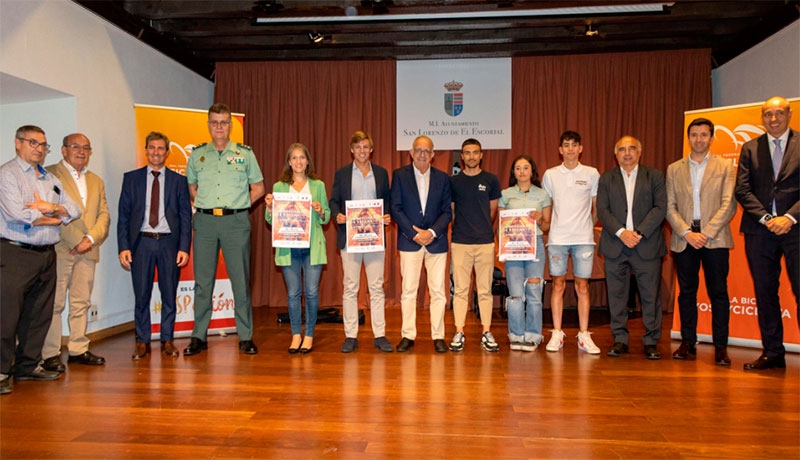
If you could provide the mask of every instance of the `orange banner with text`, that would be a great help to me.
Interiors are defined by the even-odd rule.
[[[136,133],[136,163],[138,168],[147,165],[144,142],[148,133],[155,130],[164,134],[170,139],[169,155],[166,161],[166,167],[185,176],[188,159],[194,147],[210,140],[207,122],[208,118],[206,110],[187,109],[144,105],[135,105]],[[232,290],[223,259],[220,253],[216,274],[216,281],[212,297],[213,311],[208,333],[213,334],[235,332],[234,305]],[[194,321],[194,290],[193,251],[190,251],[190,262],[181,271],[176,301],[177,311],[174,333],[175,337],[188,337],[191,333]],[[160,324],[161,300],[157,277],[154,282],[150,308],[151,312],[151,330],[153,339],[160,339]],[[235,142],[243,142],[243,126],[244,114],[232,114],[231,140]]]
[[[743,217],[742,209],[739,205],[731,223],[735,247],[730,251],[730,268],[728,278],[728,288],[730,300],[730,321],[729,344],[762,348],[753,283],[744,248],[744,235],[738,231]],[[685,112],[684,133],[692,119],[703,117],[711,120],[715,126],[714,140],[710,147],[711,152],[730,160],[737,167],[741,148],[744,143],[763,134],[765,130],[761,122],[761,109],[763,102],[758,103]],[[784,262],[782,262],[779,295],[780,299],[784,332],[784,343],[787,351],[800,352],[800,332],[798,328],[797,309]],[[697,335],[700,342],[712,343],[711,306],[706,290],[704,276],[701,268],[697,300],[698,314]],[[671,338],[680,339],[680,315],[678,305],[679,288],[676,284],[675,303]],[[800,99],[790,99],[792,111],[796,113],[800,110]],[[790,121],[790,128],[800,131],[800,116]],[[691,153],[688,141],[684,135],[683,157]]]

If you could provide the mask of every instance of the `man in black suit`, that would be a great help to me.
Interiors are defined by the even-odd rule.
[[[358,295],[362,262],[366,272],[370,295],[370,312],[375,347],[385,352],[392,352],[393,348],[385,335],[385,318],[384,272],[385,250],[378,252],[348,252],[347,247],[346,202],[352,200],[374,200],[379,199],[383,201],[383,224],[388,225],[391,221],[389,212],[391,196],[388,173],[384,168],[370,161],[373,150],[373,141],[366,132],[358,131],[351,136],[350,149],[354,161],[336,171],[330,201],[331,216],[335,216],[338,229],[337,246],[340,249],[343,269],[343,321],[346,339],[340,349],[344,353],[354,352],[358,347]]]
[[[627,308],[631,269],[635,274],[641,301],[642,317],[646,331],[643,338],[645,356],[649,359],[661,359],[657,344],[661,334],[662,314],[658,298],[661,275],[661,259],[667,252],[661,228],[666,213],[667,201],[664,176],[662,172],[656,169],[639,165],[642,148],[640,141],[630,136],[624,136],[615,144],[615,154],[620,167],[605,172],[599,179],[597,199],[597,213],[603,228],[598,251],[604,256],[611,328],[615,343],[607,354],[614,358],[628,352]]]
[[[163,133],[151,132],[146,137],[147,166],[124,174],[119,205],[117,233],[120,264],[131,271],[135,298],[135,317],[136,344],[132,359],[139,360],[150,354],[151,323],[150,318],[150,304],[155,267],[158,269],[158,281],[162,304],[160,337],[164,356],[177,357],[179,353],[173,342],[173,333],[176,314],[176,295],[180,269],[188,263],[191,238],[191,205],[186,177],[165,168],[165,161],[169,154],[169,140]]]
[[[798,314],[798,280],[800,276],[800,264],[798,220],[800,216],[800,132],[788,128],[792,113],[789,102],[781,97],[773,97],[762,105],[762,120],[766,133],[744,144],[741,150],[735,189],[735,196],[745,213],[741,221],[740,231],[745,234],[745,250],[753,279],[763,351],[760,357],[752,362],[744,364],[744,370],[763,370],[773,368],[785,368],[782,318],[778,291],[782,256],[784,256]]]

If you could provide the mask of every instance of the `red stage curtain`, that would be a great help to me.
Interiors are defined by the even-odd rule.
[[[532,155],[540,172],[561,162],[557,150],[560,133],[569,128],[583,135],[583,163],[597,167],[601,173],[614,166],[613,145],[620,136],[630,134],[643,141],[642,163],[665,171],[668,164],[681,157],[683,138],[683,111],[711,106],[711,71],[710,50],[694,50],[512,58],[512,150],[486,150],[483,168],[498,175],[502,187],[507,186],[511,160],[522,153]],[[300,62],[218,63],[216,73],[215,101],[228,103],[233,111],[245,113],[245,142],[252,146],[260,162],[268,191],[283,169],[287,146],[296,141],[309,146],[318,173],[330,191],[335,170],[350,161],[349,136],[359,128],[370,132],[375,144],[374,162],[391,171],[409,162],[408,151],[395,151],[395,61],[336,61],[332,62]],[[286,294],[281,272],[274,265],[269,230],[263,218],[264,206],[262,202],[252,214],[252,290],[253,306],[286,306]],[[320,289],[320,306],[341,305],[341,266],[337,249],[335,224],[329,224],[325,230],[328,246],[328,265],[323,271]],[[399,305],[400,281],[395,228],[391,226],[387,234],[386,294],[389,305]],[[438,150],[434,166],[449,171],[451,152]],[[668,256],[665,269],[672,274]]]

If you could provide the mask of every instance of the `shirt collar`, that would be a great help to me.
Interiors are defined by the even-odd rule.
[[[639,163],[632,170],[630,174],[630,176],[634,176],[638,174]],[[619,169],[623,177],[624,178],[629,177],[628,173],[620,166],[619,165]]]
[[[570,173],[577,172],[582,168],[582,165],[579,161],[576,167],[572,169],[567,168],[564,164],[563,161],[560,167],[561,171],[566,173]]]
[[[774,142],[777,138],[781,140],[781,147],[785,150],[788,141],[789,133],[791,129],[791,128],[787,127],[787,129],[782,135],[778,137],[774,137],[768,133],[767,134],[766,132],[769,143],[774,146]]]
[[[62,159],[61,164],[62,162],[63,166],[67,168],[69,172],[73,174],[73,175],[77,175],[78,173],[77,169],[64,160]],[[80,172],[81,175],[85,174],[86,170],[86,169],[85,165]]]
[[[711,151],[707,152],[702,161],[698,162],[695,162],[695,161],[691,159],[691,153],[687,158],[690,164],[698,166],[700,166],[708,163],[710,152]]]
[[[415,175],[423,177],[429,176],[431,171],[432,166],[430,164],[429,166],[425,173],[420,172],[412,162],[412,167],[415,173]]]
[[[16,154],[15,159],[22,170],[22,171],[27,173],[33,169],[33,167],[18,155]],[[37,164],[37,169],[40,175],[44,176],[48,174],[48,172],[41,164]]]

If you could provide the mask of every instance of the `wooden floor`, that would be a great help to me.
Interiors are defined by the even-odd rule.
[[[261,354],[249,356],[238,353],[236,336],[209,338],[209,351],[193,357],[172,359],[157,354],[142,362],[131,362],[133,332],[93,343],[92,351],[105,356],[109,364],[99,368],[74,365],[56,382],[19,382],[12,394],[0,397],[0,458],[177,458],[452,459],[599,458],[656,459],[663,458],[800,459],[800,355],[787,355],[788,370],[745,374],[741,364],[758,356],[758,350],[731,347],[732,368],[715,367],[711,345],[699,345],[697,361],[684,362],[668,359],[676,344],[667,339],[672,318],[667,314],[660,349],[666,359],[648,362],[642,354],[640,320],[632,320],[631,354],[617,359],[604,356],[612,341],[606,324],[593,324],[594,337],[604,354],[594,357],[578,351],[573,341],[576,329],[567,330],[569,340],[562,352],[509,352],[505,320],[496,318],[493,329],[503,348],[493,355],[480,349],[477,318],[469,317],[466,350],[460,353],[434,354],[428,332],[427,311],[419,311],[420,337],[413,352],[384,354],[373,348],[369,327],[362,326],[359,351],[345,356],[338,351],[344,336],[340,325],[318,325],[313,354],[288,356],[289,325],[276,323],[277,309],[256,309],[256,339]],[[389,338],[395,344],[399,338],[400,312],[394,308],[388,312]],[[448,342],[453,331],[451,310],[446,317]],[[177,342],[182,349],[189,340],[183,339]]]

